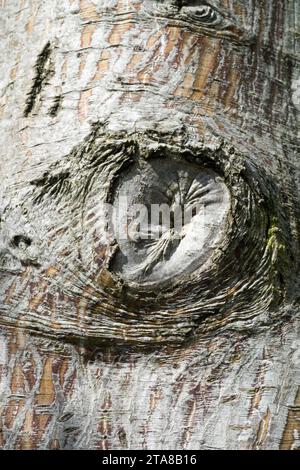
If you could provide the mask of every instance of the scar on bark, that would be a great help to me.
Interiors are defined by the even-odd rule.
[[[47,79],[53,74],[53,70],[52,65],[50,58],[51,54],[51,44],[49,40],[37,58],[35,66],[35,75],[32,87],[30,91],[27,96],[26,104],[24,112],[24,116],[28,117],[35,107],[36,101],[41,92],[43,86],[47,83]]]

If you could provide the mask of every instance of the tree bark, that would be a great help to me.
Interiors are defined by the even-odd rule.
[[[1,167],[0,210],[0,445],[1,449],[300,449],[300,437],[299,180],[299,121],[300,101],[299,30],[300,16],[298,0],[217,0],[210,3],[197,0],[48,0],[0,0],[1,65],[0,70]],[[171,196],[178,196],[182,175],[194,183],[206,212],[207,231],[201,243],[196,231],[192,254],[180,248],[186,234],[175,243],[168,231],[168,256],[158,245],[145,251],[130,242],[123,247],[116,237],[108,238],[100,203],[115,203],[122,194],[140,202],[152,202],[155,187],[165,195],[177,174],[181,177]]]

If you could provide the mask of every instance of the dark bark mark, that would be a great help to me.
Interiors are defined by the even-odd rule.
[[[26,236],[22,235],[15,235],[11,241],[11,246],[19,248],[22,243],[26,246],[30,246],[32,242],[30,238]]]
[[[117,433],[120,443],[121,447],[126,449],[128,446],[127,438],[125,430],[122,428],[121,427]]]
[[[35,198],[33,202],[39,203],[43,198],[45,194],[53,196],[57,195],[60,191],[64,192],[69,189],[68,179],[70,175],[69,172],[62,172],[55,175],[48,175],[48,173],[45,173],[42,178],[39,179],[32,182],[33,185],[38,188],[41,188],[41,190]]]
[[[51,44],[49,40],[41,52],[38,56],[35,66],[35,75],[32,87],[28,95],[24,112],[24,116],[28,117],[33,110],[35,106],[37,98],[41,92],[42,88],[46,83],[47,79],[53,74],[52,64],[50,60],[51,52]]]
[[[52,106],[50,107],[49,112],[48,114],[52,117],[55,117],[58,113],[59,110],[61,106],[62,100],[62,96],[60,95],[54,97]]]

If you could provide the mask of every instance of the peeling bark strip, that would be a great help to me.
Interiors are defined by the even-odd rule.
[[[273,0],[104,0],[12,0],[1,2],[0,55],[5,66],[0,68],[0,361],[0,449],[297,449],[299,445],[300,334],[299,277],[300,177],[299,154],[299,0]],[[111,233],[100,208],[102,202],[117,203],[124,194],[137,203],[197,201],[205,208],[207,230],[202,233],[197,224],[183,228],[178,240],[172,226],[152,243],[143,243],[134,232],[130,243]]]
[[[288,412],[288,416],[286,424],[280,445],[280,450],[300,450],[300,429],[299,425],[300,417],[300,389],[299,387],[296,397],[294,405],[290,406]]]
[[[52,65],[50,58],[51,54],[51,44],[49,40],[41,52],[38,56],[35,66],[35,75],[31,89],[27,96],[26,105],[24,112],[24,116],[28,117],[33,110],[36,104],[36,100],[37,100],[41,92],[43,87],[47,82],[48,78],[53,74],[53,70]]]

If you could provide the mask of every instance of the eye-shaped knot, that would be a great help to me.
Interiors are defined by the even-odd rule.
[[[235,327],[242,330],[264,325],[268,316],[277,314],[277,306],[292,294],[292,274],[296,267],[296,246],[291,244],[291,231],[278,187],[270,176],[247,157],[222,141],[218,146],[192,140],[187,132],[180,136],[152,132],[141,132],[130,135],[126,132],[108,132],[100,123],[84,141],[40,178],[32,181],[30,192],[22,210],[29,209],[32,232],[37,225],[44,238],[38,241],[40,264],[27,262],[29,251],[35,247],[36,241],[28,246],[22,237],[15,237],[9,247],[18,257],[26,255],[26,262],[20,266],[28,280],[28,298],[20,310],[20,294],[10,300],[0,320],[8,324],[29,327],[37,331],[67,338],[146,345],[180,344],[192,337],[218,329]],[[121,207],[120,228],[108,223],[110,219],[101,212],[103,206],[108,209]],[[13,226],[9,211],[1,222]],[[4,269],[9,276],[19,275],[6,265]],[[49,309],[55,305],[55,321],[49,317]],[[7,249],[1,253],[7,260]],[[5,291],[5,280],[0,287]]]
[[[180,14],[184,14],[189,17],[192,21],[199,22],[208,25],[215,26],[221,23],[223,17],[222,14],[210,5],[204,2],[195,2],[194,1],[195,5],[191,4],[194,2],[185,2],[186,6],[183,6],[180,11]],[[190,5],[187,4],[190,3]]]
[[[223,37],[238,43],[249,44],[253,42],[254,38],[252,34],[242,25],[240,19],[235,16],[230,14],[224,9],[218,8],[214,6],[207,1],[199,0],[146,0],[142,10],[149,16],[153,16],[157,19],[167,20],[170,26],[186,28],[194,32],[216,37]]]

